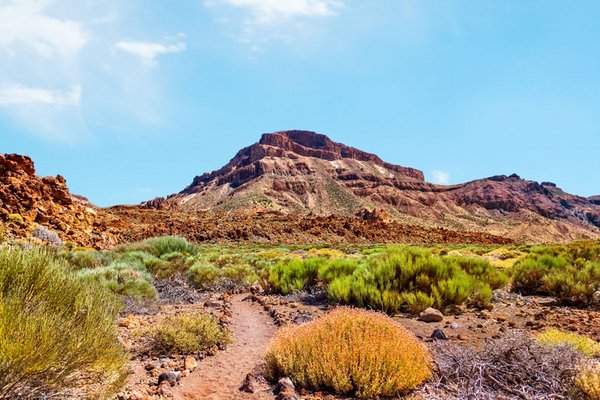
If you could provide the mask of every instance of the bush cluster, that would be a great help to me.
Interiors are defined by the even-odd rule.
[[[476,258],[435,256],[428,250],[405,247],[399,247],[361,262],[350,259],[337,259],[311,258],[303,260],[292,260],[275,265],[270,272],[269,281],[273,290],[283,294],[301,290],[309,290],[320,282],[326,285],[330,302],[367,307],[392,313],[404,309],[415,313],[433,305],[439,308],[462,304],[472,304],[485,305],[491,300],[493,290],[503,286],[508,282],[507,276],[490,265],[488,261]]]
[[[64,389],[76,386],[83,379],[97,383],[105,390],[115,389],[124,379],[123,367],[127,360],[114,330],[114,323],[121,305],[114,295],[100,286],[82,281],[69,271],[66,263],[48,251],[0,248],[0,398],[27,398],[35,396],[50,396]]]
[[[361,399],[396,396],[412,389],[426,380],[431,376],[430,354],[414,335],[383,314],[356,309],[338,308],[315,321],[297,326],[287,327],[280,330],[268,349],[266,359],[269,370],[273,377],[285,376],[301,387],[317,390],[331,390],[341,394],[351,394]]]
[[[594,293],[600,289],[600,263],[594,247],[554,246],[535,250],[523,260],[515,264],[511,271],[513,286],[513,291],[523,294],[536,294],[554,296],[560,301],[567,304],[588,305],[594,303]]]

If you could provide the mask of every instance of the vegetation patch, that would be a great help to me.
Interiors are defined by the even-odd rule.
[[[583,356],[577,351],[569,347],[552,347],[544,346],[525,335],[510,335],[499,340],[487,343],[479,347],[463,346],[445,343],[435,344],[433,350],[437,366],[434,378],[425,388],[428,398],[493,399],[530,399],[571,398],[575,390],[575,378]]]
[[[317,390],[331,390],[341,394],[352,394],[361,399],[394,396],[409,391],[428,379],[431,374],[430,355],[416,337],[383,314],[348,308],[338,308],[313,322],[284,328],[279,332],[267,351],[266,359],[271,374],[275,377],[286,376],[302,387]]]
[[[122,383],[125,375],[123,369],[127,359],[115,333],[114,325],[120,306],[118,298],[101,286],[77,278],[69,269],[66,263],[49,252],[42,250],[23,250],[11,248],[0,248],[0,399],[52,396],[77,386],[84,382],[94,382],[109,393]]]
[[[197,353],[208,349],[212,347],[229,341],[229,334],[222,330],[214,317],[207,314],[197,314],[195,315],[188,315],[170,316],[164,319],[162,323],[150,331],[150,335],[152,339],[152,345],[155,350],[165,353],[173,352],[185,354]]]
[[[416,313],[434,305],[439,308],[463,304],[486,305],[491,300],[492,291],[507,284],[509,278],[485,260],[467,257],[449,256],[436,256],[424,249],[405,247],[392,248],[382,253],[378,253],[362,261],[351,259],[334,259],[330,260],[319,258],[281,262],[271,269],[269,279],[272,289],[283,294],[301,290],[309,290],[320,282],[327,286],[327,292],[330,302],[372,308],[390,313],[394,313],[402,309]]]
[[[561,303],[580,305],[590,305],[595,302],[594,293],[600,290],[600,244],[592,242],[577,242],[572,244],[560,246],[550,246],[533,248],[528,256],[513,267],[511,272],[513,285],[513,291],[526,295],[535,294],[552,296],[557,298]]]
[[[588,337],[574,333],[562,331],[557,329],[550,329],[541,333],[536,336],[537,340],[542,344],[549,347],[566,346],[572,347],[583,354],[583,355],[592,357],[595,356],[600,355],[600,344]]]

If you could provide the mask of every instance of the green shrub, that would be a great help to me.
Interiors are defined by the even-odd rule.
[[[198,248],[186,240],[182,238],[171,236],[167,236],[163,237],[160,237],[148,239],[141,242],[129,244],[121,245],[115,248],[115,252],[125,253],[133,251],[140,251],[152,254],[157,257],[161,257],[163,255],[174,252],[179,252],[185,254],[196,255],[198,252]]]
[[[210,289],[216,287],[220,283],[221,277],[221,271],[213,265],[210,265],[203,261],[198,261],[192,265],[188,271],[188,277],[191,283],[196,287],[200,289]]]
[[[150,333],[152,341],[153,348],[160,352],[171,353],[173,352],[185,354],[197,353],[210,348],[221,343],[229,342],[229,335],[220,328],[215,318],[207,314],[197,314],[195,315],[188,315],[170,316],[164,319],[160,325],[152,329]]]
[[[322,258],[310,258],[302,260],[291,259],[278,263],[271,268],[269,275],[269,283],[274,291],[286,295],[296,291],[304,290],[316,284],[319,273],[319,269],[328,261]]]
[[[434,256],[430,252],[420,249],[401,247],[374,258],[365,266],[356,268],[352,274],[335,279],[329,284],[328,295],[331,302],[372,308],[392,313],[396,312],[403,308],[410,312],[415,313],[433,305],[439,308],[462,304],[486,305],[491,300],[493,288],[498,288],[507,283],[508,278],[484,260],[480,260],[456,257],[446,257]]]
[[[69,264],[73,270],[90,269],[97,268],[103,265],[104,261],[104,257],[103,253],[97,251],[92,249],[88,249],[82,250],[78,249],[76,250],[70,250],[60,251],[58,255],[68,261]]]
[[[24,219],[23,218],[20,214],[16,213],[15,213],[8,215],[8,221],[17,225],[24,225],[25,223]]]
[[[243,287],[251,285],[259,280],[259,276],[256,274],[254,269],[250,266],[246,264],[240,265],[235,265],[222,268],[222,276],[225,281],[225,285],[231,287]]]
[[[513,291],[523,294],[537,294],[553,296],[564,303],[587,305],[592,303],[594,293],[600,289],[600,262],[586,260],[581,258],[583,250],[576,248],[580,251],[566,256],[560,255],[538,254],[534,252],[524,260],[516,264],[512,270]],[[593,253],[588,253],[589,258],[594,258]],[[554,252],[558,252],[555,247],[550,249]]]
[[[145,271],[142,264],[136,265],[131,263],[115,262],[107,266],[98,268],[79,271],[78,276],[89,282],[93,282],[102,286],[106,287],[115,293],[122,295],[131,296],[138,299],[145,298],[155,298],[157,293],[152,283],[152,279],[149,273]]]
[[[78,279],[74,274],[69,272],[66,262],[43,250],[20,250],[0,247],[0,398],[6,399],[50,396],[65,389],[80,385],[83,380],[109,392],[121,384],[125,376],[123,369],[127,359],[114,331],[114,322],[120,308],[118,298],[102,287]]]
[[[395,397],[407,392],[428,379],[432,371],[429,352],[414,335],[382,314],[355,309],[339,308],[314,321],[299,325],[285,327],[279,331],[267,351],[266,359],[268,368],[273,377],[288,376],[300,387],[317,390],[330,390],[343,395],[351,395],[361,399],[374,399],[382,397]]]

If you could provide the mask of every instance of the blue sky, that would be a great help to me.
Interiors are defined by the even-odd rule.
[[[569,192],[588,196],[600,193],[600,1],[507,0],[172,0],[163,2],[102,0],[0,0],[0,152],[29,154],[41,175],[65,175],[71,190],[102,206],[137,202],[182,190],[196,175],[222,167],[239,149],[257,141],[261,133],[287,129],[308,129],[329,135],[333,139],[380,155],[386,161],[423,170],[429,180],[441,183],[457,183],[492,175],[516,173],[527,179],[554,181]]]

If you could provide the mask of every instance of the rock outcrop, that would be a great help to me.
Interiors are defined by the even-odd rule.
[[[104,213],[92,205],[84,197],[71,195],[64,179],[61,175],[41,178],[36,173],[33,161],[29,157],[13,154],[0,155],[0,222],[3,236],[26,237],[36,236],[35,232],[43,231],[35,227],[42,226],[57,234],[62,240],[84,245],[93,245],[103,247],[112,243],[114,239],[103,222]]]

